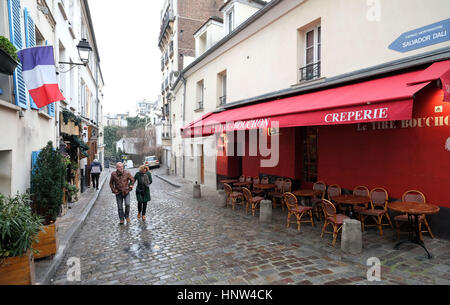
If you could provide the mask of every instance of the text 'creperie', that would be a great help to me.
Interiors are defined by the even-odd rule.
[[[348,122],[357,121],[365,121],[377,119],[388,119],[388,113],[387,115],[388,108],[377,108],[375,109],[368,109],[355,111],[351,111],[335,113],[330,113],[325,116],[324,120],[328,123]]]

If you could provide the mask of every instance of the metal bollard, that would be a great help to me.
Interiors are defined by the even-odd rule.
[[[201,198],[201,192],[200,185],[196,183],[198,182],[196,181],[194,186],[193,184],[193,198]]]
[[[80,169],[80,192],[83,193],[84,193],[85,189],[84,188],[85,181],[83,180],[85,179],[84,176],[84,170],[82,169]]]

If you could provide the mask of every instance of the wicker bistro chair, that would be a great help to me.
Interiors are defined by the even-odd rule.
[[[248,209],[249,205],[251,205],[252,211],[252,216],[255,216],[255,212],[259,207],[259,203],[265,198],[258,196],[254,197],[249,189],[245,187],[242,188],[242,189],[246,202],[246,209],[245,207],[246,214],[248,213]]]
[[[233,211],[235,208],[235,206],[237,203],[244,202],[244,198],[243,193],[239,192],[233,191],[230,185],[226,183],[224,183],[224,187],[227,197],[226,204],[227,208],[230,201],[231,201]]]
[[[252,193],[254,195],[260,195],[264,194],[264,191],[260,189],[254,187],[256,186],[253,185],[258,184],[260,184],[260,178],[257,176],[253,178],[253,182]]]
[[[268,195],[272,200],[272,201],[273,208],[277,208],[276,207],[277,200],[280,201],[281,206],[283,207],[283,195],[284,189],[283,191],[284,183],[283,178],[277,178],[275,182],[276,187],[274,192],[269,192]]]
[[[313,190],[316,191],[321,192],[319,193],[314,195],[311,199],[311,204],[315,212],[318,219],[321,219],[324,215],[322,207],[322,198],[323,200],[327,189],[325,182],[321,181],[316,181],[313,186]]]
[[[290,219],[292,215],[296,215],[297,225],[297,230],[300,231],[300,228],[301,222],[310,222],[314,227],[314,221],[312,211],[312,207],[302,206],[298,204],[297,197],[293,194],[290,192],[284,192],[283,197],[284,201],[287,207],[288,212],[287,223],[287,227],[291,226],[290,225]],[[310,220],[301,220],[303,216],[305,214],[310,216]]]
[[[327,196],[328,200],[334,204],[338,211],[341,211],[341,209],[339,205],[335,202],[334,202],[332,197],[341,195],[342,194],[341,187],[337,184],[333,184],[327,187]]]
[[[361,196],[370,197],[370,193],[369,189],[365,186],[356,186],[353,190],[353,195],[357,196]],[[359,206],[354,206],[354,212],[358,214],[362,211],[367,209],[369,208],[367,202],[366,204]]]
[[[323,210],[325,214],[325,222],[322,231],[321,236],[322,238],[324,233],[331,233],[333,234],[333,238],[332,245],[335,246],[336,241],[338,233],[342,230],[343,223],[345,219],[349,219],[349,217],[343,214],[337,214],[336,209],[333,203],[328,200],[324,199],[323,198],[322,203]],[[326,227],[331,224],[333,227],[333,232],[326,231]]]
[[[402,202],[409,202],[426,203],[426,199],[424,194],[417,190],[410,190],[405,192],[402,196]],[[419,223],[419,233],[421,241],[423,232],[428,232],[433,239],[434,237],[425,215],[419,215],[418,219]],[[401,222],[402,223],[408,222],[408,214],[399,215],[394,217],[395,222],[396,224],[397,238],[400,238],[400,234],[409,233],[406,231],[400,231]],[[424,223],[426,227],[426,230],[422,231],[422,223]]]
[[[231,188],[235,191],[242,192],[242,187],[240,186],[234,186]],[[246,181],[246,177],[243,175],[241,175],[238,180],[240,181],[238,182],[244,182]]]
[[[246,178],[246,182],[252,182],[253,184],[253,178],[251,176],[247,176]]]
[[[384,188],[378,187],[370,190],[370,202],[371,208],[365,209],[359,211],[359,216],[361,224],[361,228],[364,233],[365,226],[377,226],[381,237],[383,233],[382,226],[391,226],[393,229],[392,223],[389,216],[387,207],[388,201],[388,192]],[[365,221],[368,216],[373,219],[375,223],[374,225],[366,225]],[[383,224],[383,217],[385,217],[388,222]]]

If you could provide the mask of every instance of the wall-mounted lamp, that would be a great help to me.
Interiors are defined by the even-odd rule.
[[[80,59],[81,59],[82,63],[65,62],[61,62],[60,60],[59,64],[79,65],[86,66],[89,60],[89,56],[91,51],[92,51],[92,48],[89,43],[84,37],[78,44],[77,47]]]

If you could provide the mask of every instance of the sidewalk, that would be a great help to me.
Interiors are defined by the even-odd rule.
[[[83,224],[95,202],[105,182],[108,183],[107,180],[114,168],[105,168],[100,176],[99,183],[99,191],[95,190],[91,187],[86,189],[84,193],[82,193],[78,201],[70,204],[70,208],[64,216],[58,218],[56,221],[58,228],[59,246],[58,251],[53,258],[51,257],[35,260],[36,285],[44,285],[49,284],[49,281],[57,270],[63,259],[65,254],[70,247],[76,236]]]

